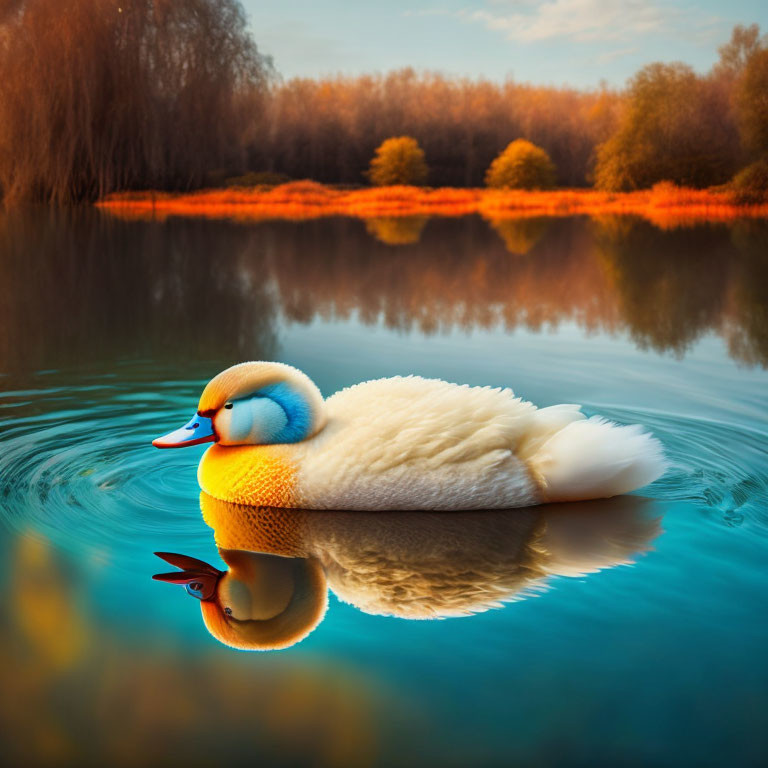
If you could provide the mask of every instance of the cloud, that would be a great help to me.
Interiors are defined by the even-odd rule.
[[[460,10],[457,15],[467,21],[481,23],[491,30],[501,31],[511,40],[526,43],[560,39],[582,42],[613,41],[633,39],[639,36],[660,32],[679,22],[682,11],[641,0],[547,0],[543,3],[530,0],[491,0],[483,10]]]
[[[595,59],[596,62],[600,64],[606,64],[639,52],[640,48],[637,46],[631,46],[629,47],[607,51],[598,55]]]

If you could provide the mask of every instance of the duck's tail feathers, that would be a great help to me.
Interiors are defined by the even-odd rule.
[[[584,500],[610,497],[638,489],[656,480],[665,472],[667,465],[660,442],[639,425],[621,426],[598,417],[570,422],[550,437],[527,462],[540,485],[544,501],[548,502]]]

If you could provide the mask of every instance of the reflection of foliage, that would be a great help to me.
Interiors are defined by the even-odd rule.
[[[3,255],[3,279],[0,283],[0,359],[5,370],[16,367],[53,367],[63,363],[138,357],[191,361],[244,359],[269,356],[274,342],[274,309],[264,281],[255,275],[252,283],[243,279],[243,264],[252,234],[232,223],[170,220],[164,223],[126,222],[103,216],[93,209],[13,211],[0,217],[0,251]]]
[[[729,348],[734,357],[749,364],[766,364],[768,360],[768,224],[764,221],[742,221],[733,230],[733,241],[742,256],[736,262],[729,297],[727,315],[727,329]]]
[[[485,179],[486,185],[495,188],[532,189],[548,189],[555,185],[555,167],[546,151],[527,140],[517,139],[509,144],[504,151],[497,156],[488,168]]]
[[[246,226],[216,221],[170,218],[163,224],[111,220],[89,210],[41,215],[9,214],[0,219],[0,248],[4,261],[4,279],[0,284],[0,358],[7,371],[140,357],[169,362],[199,360],[209,374],[214,362],[271,356],[276,323],[330,318],[382,324],[391,329],[431,333],[453,329],[540,328],[571,321],[586,329],[612,331],[627,327],[640,344],[681,353],[700,334],[710,330],[743,340],[731,348],[745,361],[768,364],[759,292],[764,264],[760,255],[761,223],[735,225],[740,236],[735,247],[725,223],[664,231],[630,216],[604,216],[592,223],[583,218],[527,219],[488,227],[479,217],[432,219],[417,242],[404,248],[375,241],[357,220],[338,218],[302,222],[273,221]],[[528,249],[546,226],[530,257],[510,258],[501,236],[518,251]]]
[[[596,238],[601,239],[608,238],[613,239],[630,236],[637,223],[637,217],[629,215],[606,214],[591,217],[591,222],[594,224],[593,231]]]
[[[536,329],[572,319],[587,327],[613,327],[616,321],[613,299],[605,289],[588,230],[580,220],[550,220],[548,234],[536,248],[536,259],[511,259],[497,234],[479,218],[432,219],[417,246],[395,247],[368,240],[365,230],[354,220],[310,221],[300,225],[281,223],[270,225],[275,252],[267,265],[254,259],[249,264],[255,275],[270,274],[281,301],[283,313],[289,321],[308,322],[317,317],[345,319],[355,317],[365,324],[382,322],[389,328],[405,331],[417,329],[428,334],[455,328],[471,329],[521,326]]]
[[[375,155],[370,164],[368,175],[372,183],[377,186],[408,185],[418,186],[426,182],[428,172],[424,152],[415,139],[407,136],[386,139],[376,150]]]
[[[549,220],[543,217],[528,217],[524,218],[495,218],[488,221],[494,230],[499,233],[509,253],[517,255],[526,255],[539,241],[548,227]]]
[[[664,232],[639,219],[628,230],[625,219],[619,226],[604,225],[598,236],[604,265],[618,296],[622,315],[630,330],[631,335],[640,346],[653,348],[659,351],[670,350],[680,355],[707,329],[719,326],[724,302],[723,288],[728,282],[728,232],[725,227],[713,228],[678,229]]]
[[[293,658],[272,658],[261,663],[253,655],[198,650],[165,633],[154,616],[143,613],[139,596],[129,595],[136,624],[123,634],[98,624],[85,599],[83,574],[65,562],[45,541],[18,541],[8,599],[13,609],[0,627],[0,672],[3,682],[0,710],[4,760],[9,765],[128,765],[167,766],[169,762],[188,765],[237,765],[254,762],[278,766],[311,765],[348,766],[370,765],[382,746],[378,742],[380,712],[396,705],[344,665],[325,660],[322,665]],[[168,596],[168,600],[188,600],[180,594]],[[200,611],[190,600],[185,609]],[[114,599],[126,601],[125,593]]]
[[[713,115],[728,114],[729,106],[727,92],[700,78],[687,65],[655,63],[644,67],[631,80],[626,108],[617,130],[609,140],[597,147],[596,186],[609,190],[629,190],[649,187],[660,180],[669,180],[681,185],[699,187],[723,182],[733,173],[737,143],[734,139],[732,126],[721,121],[711,119]]]
[[[13,579],[12,595],[14,599],[13,609],[20,629],[31,649],[47,670],[62,670],[74,664],[81,656],[85,648],[86,630],[80,612],[71,604],[74,600],[68,574],[61,571],[55,562],[48,543],[39,538],[26,537],[18,538]]]
[[[404,245],[418,242],[428,218],[424,216],[402,216],[400,217],[382,217],[370,218],[366,220],[366,230],[380,242],[390,245]]]

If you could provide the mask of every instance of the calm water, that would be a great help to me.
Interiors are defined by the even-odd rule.
[[[119,221],[89,211],[69,215],[34,212],[0,218],[0,476],[2,592],[0,732],[6,757],[29,764],[167,764],[209,765],[748,766],[765,764],[768,742],[768,222],[749,222],[662,230],[634,219],[568,219],[486,223],[479,219],[235,223],[173,219],[163,222]],[[149,440],[187,420],[207,379],[235,361],[261,358],[287,361],[306,371],[326,393],[367,378],[410,372],[474,384],[508,385],[540,406],[572,401],[622,422],[643,422],[662,439],[673,465],[667,476],[636,497],[596,503],[491,513],[431,515],[303,514],[270,522],[280,528],[301,523],[301,546],[309,556],[332,544],[339,566],[329,571],[330,607],[310,637],[286,651],[253,654],[230,651],[207,635],[195,600],[149,577],[162,568],[153,550],[180,551],[219,565],[212,529],[203,521],[194,471],[203,447],[160,453]],[[476,614],[427,622],[401,618],[423,609]],[[237,525],[236,509],[211,524]]]

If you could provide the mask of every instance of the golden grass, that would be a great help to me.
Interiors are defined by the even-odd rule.
[[[425,188],[402,186],[379,187],[351,190],[326,186],[313,181],[297,181],[274,187],[212,189],[184,194],[133,192],[111,194],[96,204],[121,218],[162,219],[173,215],[243,220],[284,219],[299,220],[342,215],[368,219],[386,217],[454,216],[478,213],[491,220],[545,216],[629,214],[642,216],[661,228],[670,228],[700,221],[724,221],[745,217],[768,217],[768,199],[758,204],[741,204],[731,191],[720,189],[699,190],[680,187],[664,182],[648,190],[625,193],[611,193],[594,190],[564,189],[550,191]]]

